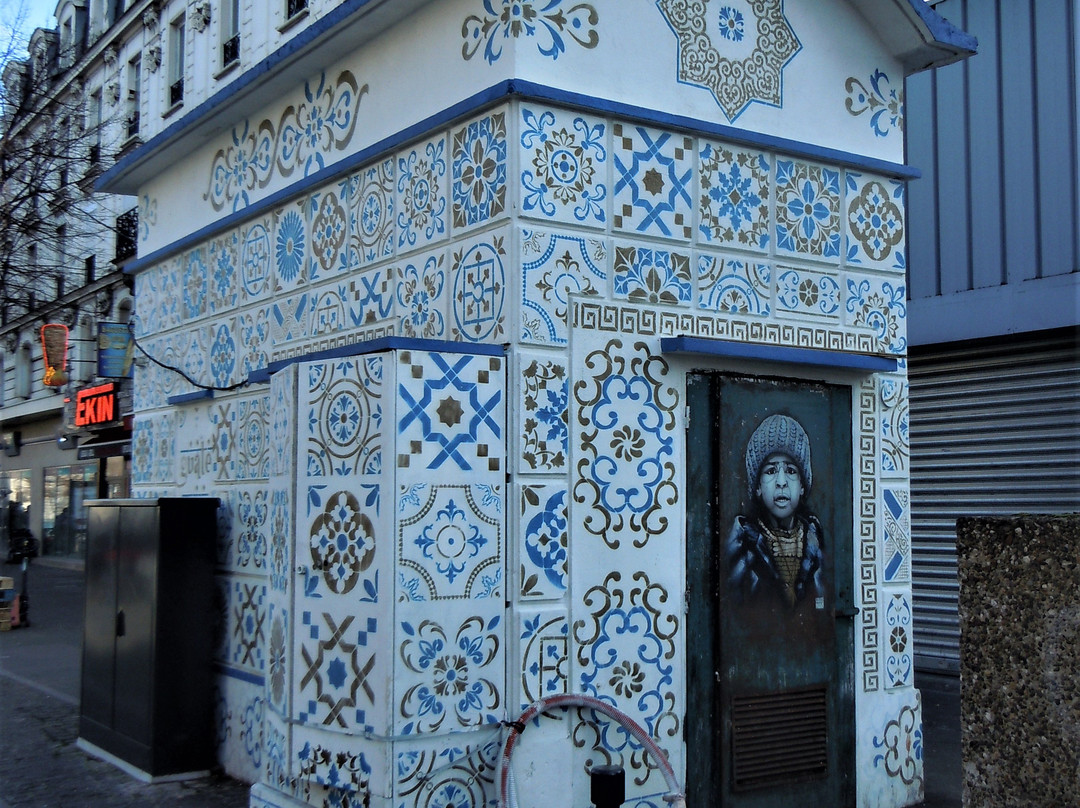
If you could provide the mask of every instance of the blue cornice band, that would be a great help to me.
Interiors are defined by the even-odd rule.
[[[213,391],[206,389],[188,393],[175,395],[167,397],[167,403],[170,405],[177,405],[204,400],[213,398]]]
[[[706,355],[774,363],[781,363],[866,372],[895,372],[899,366],[896,358],[874,356],[844,352],[794,347],[766,345],[696,337],[680,336],[661,339],[661,353]]]

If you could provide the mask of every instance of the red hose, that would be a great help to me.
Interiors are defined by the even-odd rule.
[[[509,730],[500,760],[499,783],[499,808],[509,808],[508,789],[511,756],[518,739],[530,721],[540,714],[554,708],[587,707],[610,717],[630,732],[656,760],[668,786],[670,792],[663,798],[677,808],[685,805],[685,798],[674,772],[665,754],[646,731],[630,717],[606,702],[594,697],[578,694],[560,694],[541,699],[528,707],[516,721],[508,723]]]

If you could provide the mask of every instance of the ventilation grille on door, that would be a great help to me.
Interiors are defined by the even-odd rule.
[[[826,689],[818,688],[748,696],[734,696],[732,702],[732,741],[735,790],[745,790],[826,778],[827,774],[827,720]]]

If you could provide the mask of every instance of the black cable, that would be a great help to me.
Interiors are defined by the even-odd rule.
[[[191,377],[182,369],[165,363],[152,356],[137,340],[134,329],[134,322],[129,319],[127,327],[134,346],[150,361],[164,369],[177,373],[190,384],[200,389],[214,391],[227,392],[242,388],[250,384],[248,379],[226,386],[207,385],[197,381]]]

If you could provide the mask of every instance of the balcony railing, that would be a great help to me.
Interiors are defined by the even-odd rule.
[[[184,94],[184,82],[182,77],[171,85],[169,91],[169,95],[170,105],[176,105],[182,102]]]
[[[138,224],[138,208],[136,207],[118,216],[116,220],[116,248],[114,261],[118,263],[137,256]]]
[[[227,66],[239,60],[240,36],[241,35],[237,34],[222,44],[222,67]]]

